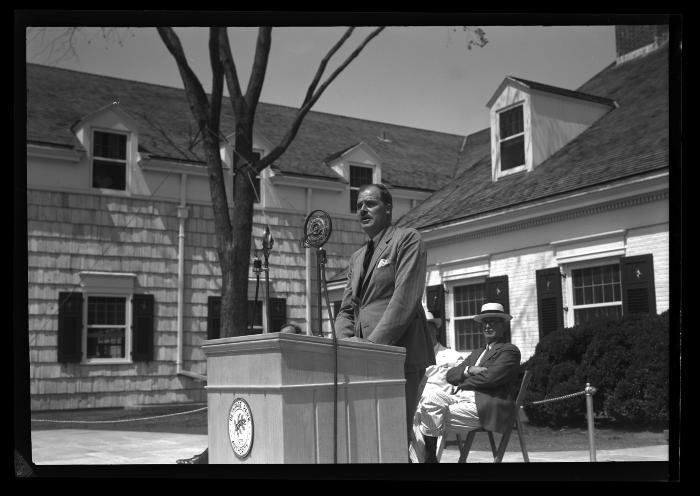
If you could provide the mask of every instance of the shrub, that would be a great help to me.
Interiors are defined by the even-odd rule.
[[[633,315],[617,319],[600,319],[549,334],[537,345],[535,353],[523,366],[534,374],[524,403],[581,392],[589,382],[597,391],[593,398],[594,412],[613,418],[616,423],[641,427],[660,427],[668,424],[668,348],[669,332],[668,311],[658,316]],[[558,427],[566,425],[579,425],[586,420],[585,395],[568,399],[526,406],[525,411],[531,424]]]

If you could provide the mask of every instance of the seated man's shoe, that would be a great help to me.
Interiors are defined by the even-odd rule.
[[[203,452],[190,458],[183,459],[179,459],[175,462],[178,464],[208,464],[208,449]]]

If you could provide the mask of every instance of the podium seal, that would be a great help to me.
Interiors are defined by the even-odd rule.
[[[249,405],[243,398],[235,398],[231,407],[228,418],[228,426],[229,436],[232,448],[235,454],[239,458],[244,458],[248,456],[252,447],[254,430],[252,413]]]

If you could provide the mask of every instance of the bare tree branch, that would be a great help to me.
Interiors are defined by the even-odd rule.
[[[178,37],[172,28],[168,27],[158,27],[157,30],[166,47],[175,59],[188,95],[191,95],[195,100],[188,98],[191,110],[202,126],[207,125],[209,105],[204,89],[189,65]]]
[[[308,88],[303,104],[307,103],[311,98],[321,78],[327,64],[330,59],[351,35],[355,28],[349,27],[338,42],[329,51],[320,63],[314,78]]]
[[[241,89],[237,74],[236,67],[232,54],[226,28],[219,31],[220,45],[220,51],[219,53],[224,70],[225,78],[228,90],[234,109],[234,115],[236,122],[244,123],[246,118],[246,104]]]
[[[245,97],[247,109],[254,116],[260,95],[265,77],[271,44],[271,27],[260,27],[259,29],[253,65]]]
[[[368,43],[382,31],[386,27],[379,27],[367,36],[363,41],[323,83],[313,94],[310,98],[306,98],[302,106],[298,111],[290,128],[279,144],[267,155],[258,162],[255,168],[258,173],[272,163],[285,152],[295,137],[305,116],[325,90],[346,67],[355,59]]]
[[[216,28],[212,27],[210,30],[209,44],[210,58],[210,62],[212,69],[213,76],[212,81],[211,112],[209,123],[209,130],[220,130],[220,120],[223,92],[223,82],[224,76],[222,64],[220,58],[220,35],[219,31],[223,28]],[[217,134],[216,139],[219,139]]]

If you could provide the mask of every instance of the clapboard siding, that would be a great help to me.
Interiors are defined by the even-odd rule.
[[[28,308],[31,406],[34,410],[113,407],[136,403],[198,402],[206,399],[202,382],[176,374],[178,335],[177,331],[178,241],[178,203],[173,201],[108,196],[75,192],[53,192],[31,189],[27,190]],[[154,296],[154,355],[152,361],[109,365],[57,363],[58,292],[82,291],[79,275],[81,271],[127,272],[136,274],[135,292]],[[207,297],[220,295],[221,286],[212,209],[208,205],[189,205],[185,224],[185,264],[182,349],[183,369],[206,376],[206,359],[200,347],[206,338]],[[276,242],[270,255],[270,296],[286,298],[287,320],[303,325],[306,318],[306,249],[300,244],[305,216],[302,212],[267,212],[255,211],[253,232],[256,248],[260,248],[265,225],[269,225]],[[334,219],[332,236],[324,247],[327,253],[326,277],[344,268],[350,255],[365,239],[355,218]],[[316,316],[317,286],[315,250],[311,250],[311,293],[312,310]],[[265,274],[261,274],[259,298],[263,298]]]

